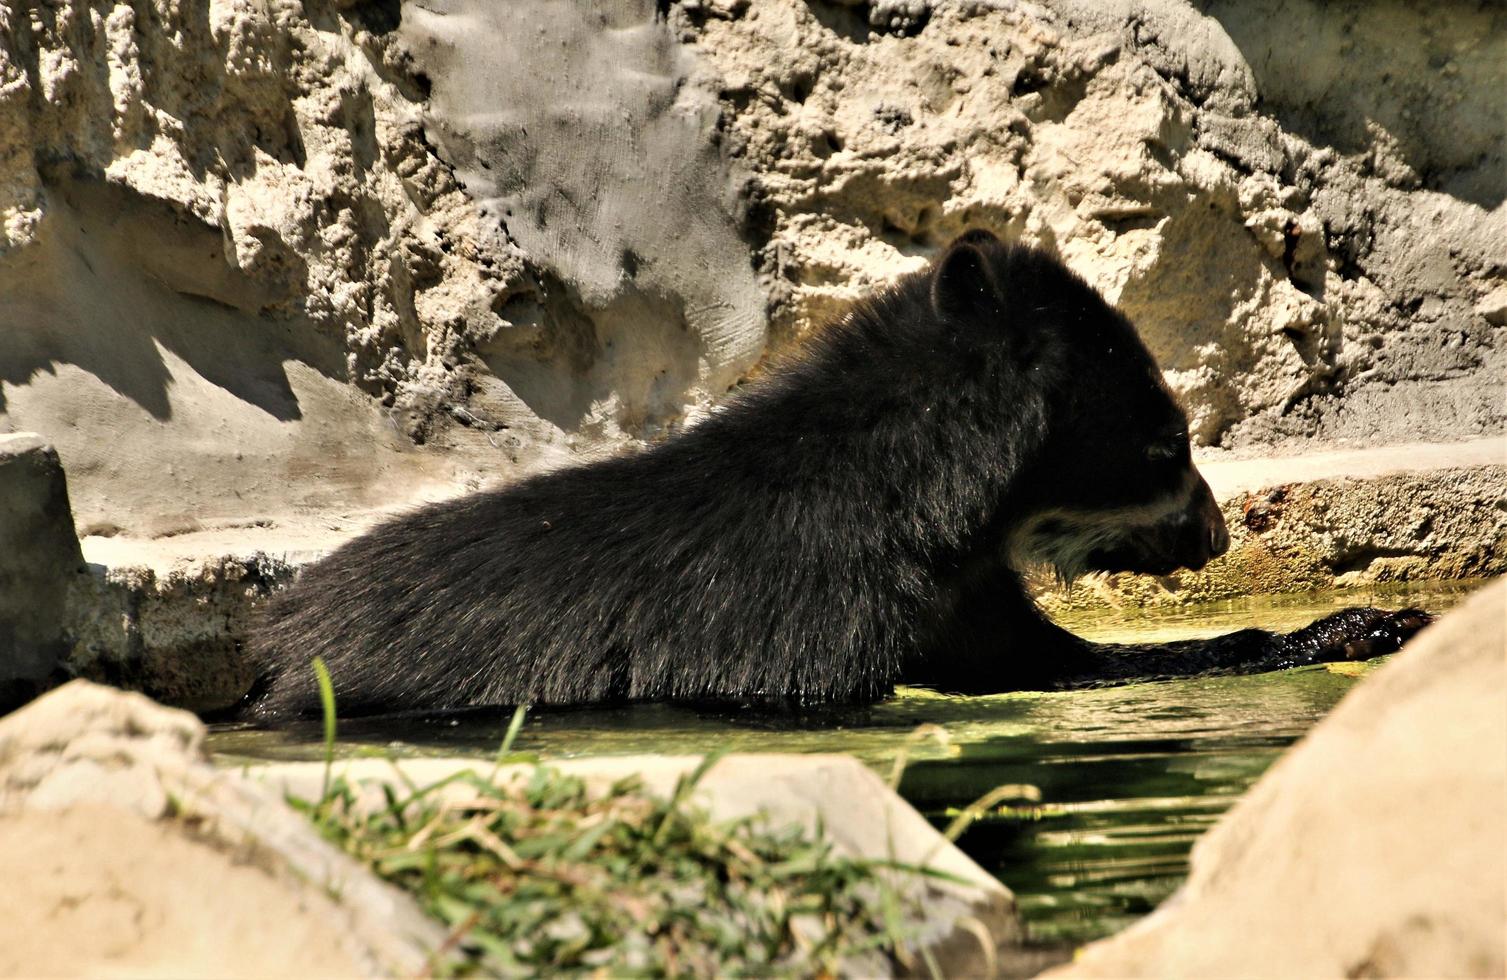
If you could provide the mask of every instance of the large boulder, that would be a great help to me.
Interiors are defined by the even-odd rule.
[[[312,824],[278,795],[210,763],[204,749],[205,727],[194,715],[83,681],[73,681],[0,720],[0,864],[6,868],[6,885],[0,898],[0,976],[346,976],[413,975],[425,969],[444,934],[406,895],[379,881],[321,837]]]
[[[1507,856],[1501,822],[1507,791],[1507,579],[1493,584],[1418,637],[1399,657],[1361,685],[1262,779],[1194,849],[1189,880],[1161,909],[1119,935],[1089,946],[1073,962],[1050,975],[1063,977],[1280,976],[1502,976],[1507,970]]]

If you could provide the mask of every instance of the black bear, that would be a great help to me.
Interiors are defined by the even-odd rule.
[[[1215,639],[1132,648],[1083,642],[1041,617],[1020,581],[1024,563],[1048,562],[1066,579],[1088,570],[1164,573],[1202,566],[1229,546],[1226,528],[1207,485],[1192,464],[1185,417],[1131,324],[1054,258],[975,230],[954,241],[933,264],[867,300],[816,337],[807,348],[684,433],[652,448],[427,507],[382,525],[306,569],[294,585],[273,598],[250,643],[265,672],[245,714],[266,723],[319,710],[311,657],[322,657],[332,673],[342,714],[491,705],[643,701],[847,703],[881,700],[901,680],[956,692],[994,692],[1217,671],[1254,671],[1390,651],[1429,620],[1421,611],[1346,610],[1290,635],[1248,630]]]

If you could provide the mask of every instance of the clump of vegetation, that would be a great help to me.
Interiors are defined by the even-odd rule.
[[[468,771],[429,787],[383,787],[383,803],[362,802],[361,788],[327,776],[323,800],[303,805],[326,836],[382,877],[413,893],[425,909],[449,926],[449,938],[433,959],[434,972],[504,974],[591,973],[613,977],[689,975],[824,976],[862,956],[894,956],[915,969],[904,949],[912,916],[899,878],[938,873],[889,861],[857,859],[837,854],[818,828],[772,827],[759,820],[715,821],[690,801],[697,782],[715,760],[712,756],[681,781],[668,799],[649,794],[637,778],[622,779],[603,792],[591,791],[582,779],[539,764],[527,780],[502,784]],[[524,716],[520,708],[497,760],[504,762]],[[467,792],[441,792],[457,781]],[[333,745],[333,723],[325,733]]]

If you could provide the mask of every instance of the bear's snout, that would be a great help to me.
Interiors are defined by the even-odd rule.
[[[1230,539],[1226,523],[1221,513],[1216,510],[1209,529],[1211,559],[1219,557],[1228,552]]]
[[[1206,482],[1200,475],[1189,506],[1177,521],[1175,559],[1179,565],[1196,571],[1202,569],[1210,561],[1226,553],[1230,542],[1228,530],[1221,511]]]

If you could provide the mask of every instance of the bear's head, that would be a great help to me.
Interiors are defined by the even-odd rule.
[[[1229,535],[1213,494],[1191,460],[1187,420],[1131,323],[1056,259],[1042,251],[1004,244],[988,232],[974,231],[959,238],[935,261],[929,273],[930,300],[938,317],[990,345],[998,390],[1033,405],[1038,438],[1027,442],[1002,508],[1004,541],[1012,564],[1048,563],[1067,581],[1086,571],[1168,574],[1178,568],[1198,569],[1228,549]]]

